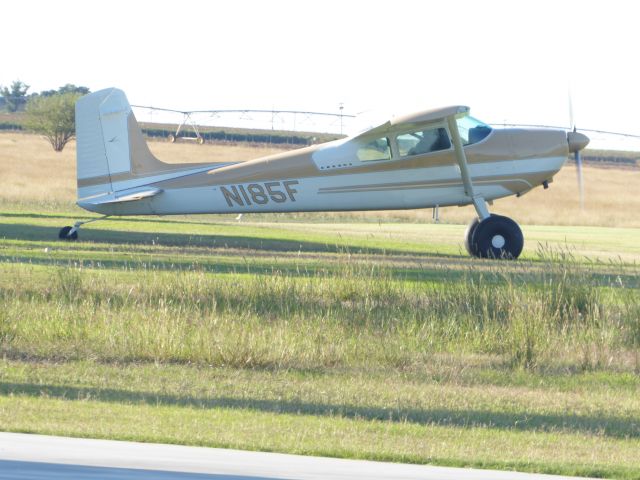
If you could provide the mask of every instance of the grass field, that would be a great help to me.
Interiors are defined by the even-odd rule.
[[[239,223],[223,216],[115,219],[87,225],[77,243],[56,242],[57,229],[87,215],[72,206],[73,187],[66,186],[65,160],[27,136],[0,135],[0,172],[4,188],[0,202],[0,420],[1,430],[201,445],[358,458],[622,478],[640,478],[640,229],[632,209],[620,209],[597,225],[523,225],[526,243],[522,260],[507,263],[467,258],[461,243],[464,225],[388,221],[392,216],[363,217],[361,222],[338,222],[330,216],[247,216]],[[23,140],[32,158],[54,162],[48,176],[30,159],[35,184],[15,166]],[[604,169],[600,179],[623,178],[637,172]],[[208,148],[223,155],[222,147],[169,146],[186,150]],[[59,192],[52,199],[42,192]]]

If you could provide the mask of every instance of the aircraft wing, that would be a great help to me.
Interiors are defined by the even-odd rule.
[[[365,137],[384,136],[388,131],[406,127],[410,129],[414,129],[418,130],[421,126],[445,119],[451,116],[455,116],[468,113],[470,109],[466,106],[450,106],[421,111],[405,115],[394,117],[384,123],[355,135],[354,138]]]
[[[391,126],[391,121],[387,121],[384,123],[379,125],[363,131],[355,135],[353,138],[368,137],[374,137],[378,135],[378,134],[383,135],[390,130]]]

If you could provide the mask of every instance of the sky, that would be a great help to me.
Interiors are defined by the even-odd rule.
[[[114,86],[124,90],[132,104],[188,110],[239,108],[338,112],[341,103],[345,113],[360,114],[365,121],[444,105],[459,104],[471,106],[471,114],[487,122],[569,126],[569,91],[577,127],[640,134],[637,111],[640,106],[639,30],[635,2],[626,0],[414,1],[302,0],[164,1],[129,0],[91,1],[59,0],[40,1],[24,0],[2,5],[0,86],[18,79],[31,86],[30,92],[53,89],[68,83],[89,87],[93,91]]]

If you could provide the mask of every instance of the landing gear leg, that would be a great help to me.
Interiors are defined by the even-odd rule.
[[[74,241],[78,239],[78,232],[81,226],[85,224],[105,219],[110,216],[106,215],[105,216],[84,221],[80,221],[76,222],[73,226],[66,226],[61,229],[58,234],[58,238],[61,240]]]
[[[465,246],[468,252],[473,256],[485,258],[517,258],[521,253],[524,242],[522,233],[517,223],[507,217],[490,214],[484,198],[475,190],[455,116],[452,115],[446,118],[452,138],[457,162],[460,168],[461,177],[465,193],[475,207],[478,217],[469,224],[465,234]]]

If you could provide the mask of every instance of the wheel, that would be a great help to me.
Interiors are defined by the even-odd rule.
[[[176,136],[172,134],[171,133],[168,137],[168,141],[171,143],[175,143],[176,141]]]
[[[472,237],[477,227],[480,222],[479,218],[475,217],[468,225],[465,232],[464,241],[464,245],[469,255],[474,256],[479,256],[477,251],[472,248],[473,246],[472,241]]]
[[[197,139],[197,143],[200,145],[203,145],[205,143],[205,139],[201,136],[200,135]]]
[[[70,226],[66,226],[59,230],[59,236],[58,234],[59,239],[64,240],[70,241],[71,240],[77,240],[78,236],[78,230],[74,231],[70,236],[69,233],[72,229],[72,227]]]
[[[524,240],[522,232],[517,223],[511,219],[507,217],[496,215],[492,215],[478,223],[472,233],[471,242],[471,250],[478,256],[482,258],[516,259],[520,254],[524,245]]]

